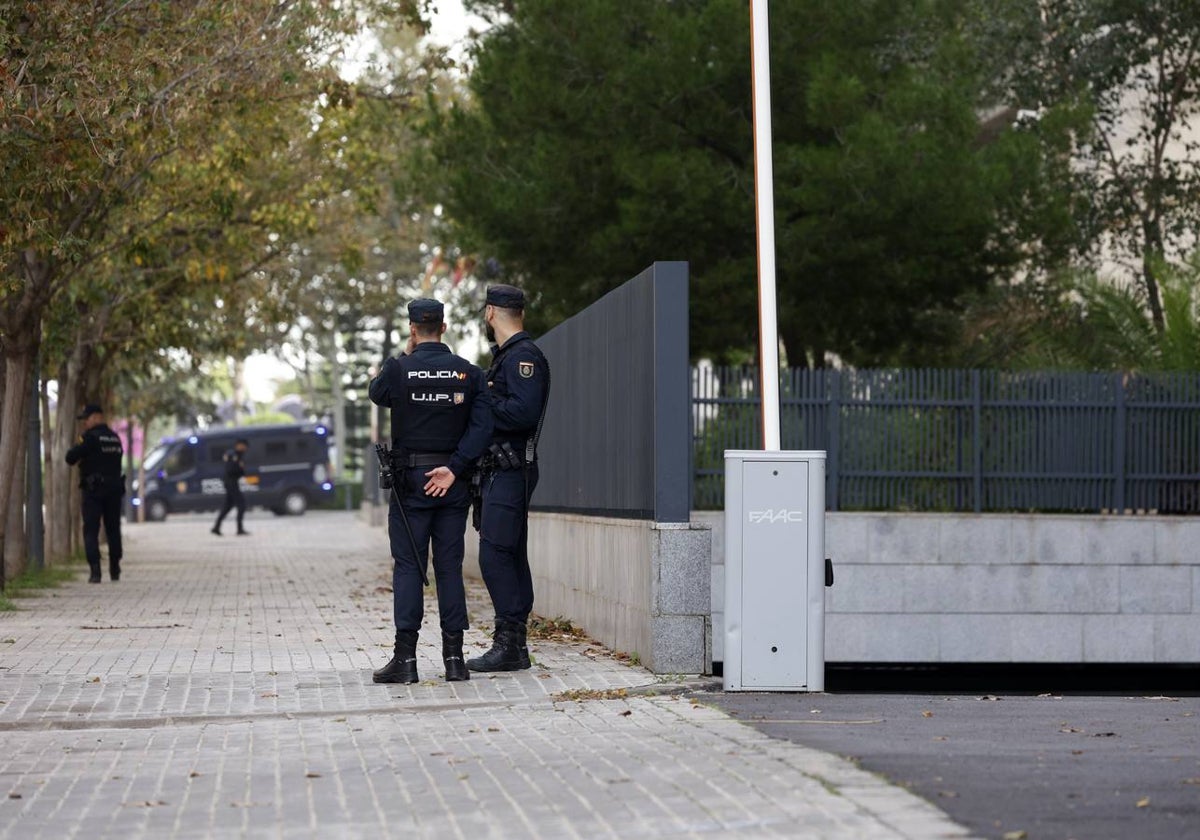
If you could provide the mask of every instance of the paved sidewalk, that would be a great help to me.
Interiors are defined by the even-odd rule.
[[[964,837],[967,833],[926,802],[827,753],[768,738],[718,711],[666,692],[672,686],[583,642],[533,642],[534,669],[451,684],[443,682],[435,610],[431,602],[419,652],[421,684],[377,687],[369,672],[389,658],[392,632],[386,537],[345,513],[312,513],[300,519],[250,516],[251,537],[212,537],[208,517],[176,517],[165,524],[128,527],[124,580],[97,586],[76,581],[21,602],[22,611],[0,615],[0,838],[285,837],[530,837],[559,838],[694,836],[865,838]],[[479,620],[466,641],[472,654],[488,644]],[[470,592],[473,616],[486,617],[486,597],[477,587]]]

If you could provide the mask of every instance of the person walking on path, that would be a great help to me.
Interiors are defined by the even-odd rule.
[[[487,375],[495,424],[493,440],[482,468],[479,560],[481,572],[496,614],[492,649],[466,663],[469,669],[481,672],[523,670],[531,667],[527,645],[527,622],[535,600],[527,547],[529,501],[538,483],[537,442],[549,397],[550,369],[545,357],[524,328],[525,295],[520,289],[509,285],[494,285],[487,289],[485,312],[488,338],[495,342],[492,347],[493,361]]]
[[[376,683],[414,683],[418,681],[415,653],[423,612],[422,580],[426,579],[427,558],[432,544],[446,681],[469,680],[461,644],[468,622],[462,567],[467,514],[470,502],[468,475],[490,442],[493,424],[490,402],[482,369],[453,353],[441,340],[446,329],[441,302],[419,298],[408,305],[411,334],[408,353],[387,360],[368,388],[371,402],[390,409],[392,486],[388,520],[393,569],[395,648],[392,660],[372,675]]]
[[[89,583],[101,583],[99,529],[103,521],[109,552],[110,581],[120,580],[122,555],[121,517],[125,475],[121,472],[123,448],[120,438],[106,423],[102,408],[95,404],[87,404],[78,417],[83,423],[84,429],[75,446],[69,449],[65,457],[68,465],[80,464],[80,484],[82,491],[83,538],[86,557],[90,568]]]
[[[240,486],[240,479],[246,475],[244,457],[248,447],[248,440],[238,439],[233,447],[223,455],[224,467],[223,482],[225,497],[223,506],[211,531],[215,535],[222,536],[221,525],[227,514],[236,507],[237,535],[249,535],[243,525],[246,503],[243,491]]]

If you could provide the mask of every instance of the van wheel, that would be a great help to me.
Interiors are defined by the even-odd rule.
[[[285,496],[283,500],[283,508],[287,515],[298,516],[303,515],[307,508],[308,503],[307,496],[301,490],[290,490]]]
[[[168,507],[164,500],[157,498],[152,498],[146,502],[146,517],[147,521],[156,522],[161,522],[166,519],[168,512]]]

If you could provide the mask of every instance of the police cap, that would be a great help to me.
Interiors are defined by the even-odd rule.
[[[85,420],[94,414],[99,414],[104,412],[100,405],[96,404],[86,404],[77,417],[80,420]]]
[[[525,305],[525,296],[522,290],[511,285],[500,284],[487,287],[486,304],[509,309],[523,310]]]
[[[418,299],[408,303],[408,316],[410,322],[420,324],[439,324],[443,322],[444,316],[443,303],[433,299]]]

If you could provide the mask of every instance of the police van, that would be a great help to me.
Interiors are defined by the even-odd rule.
[[[147,521],[162,521],[171,513],[220,510],[224,499],[224,454],[241,438],[249,443],[244,458],[247,473],[240,481],[248,507],[262,507],[280,515],[302,515],[312,503],[331,497],[333,488],[330,477],[328,429],[318,423],[255,426],[209,430],[174,439],[168,438],[147,454],[143,463],[146,485],[142,493],[134,483],[135,505],[144,505]]]

